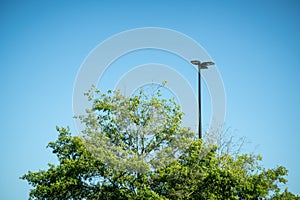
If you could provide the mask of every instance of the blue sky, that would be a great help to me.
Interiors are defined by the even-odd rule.
[[[299,57],[300,53],[300,2],[291,0],[269,1],[175,1],[170,2],[154,1],[93,1],[85,2],[78,0],[74,1],[0,1],[0,50],[1,98],[0,102],[2,135],[0,146],[2,154],[2,163],[0,167],[1,179],[0,199],[27,199],[29,190],[27,182],[17,179],[29,170],[34,171],[47,168],[47,162],[55,162],[55,158],[46,147],[47,143],[56,139],[55,125],[68,126],[75,132],[72,108],[72,96],[74,83],[80,66],[89,53],[100,43],[111,36],[130,29],[148,27],[160,27],[176,30],[192,38],[204,47],[216,63],[222,77],[226,91],[227,101],[226,125],[241,136],[245,136],[251,142],[248,148],[262,155],[264,159],[264,166],[269,167],[284,165],[289,169],[288,186],[291,191],[300,194],[300,177],[299,144],[300,95],[299,91],[300,81]],[[154,62],[173,65],[180,59],[154,51],[137,53],[140,62],[127,59],[126,63],[143,64],[142,60]],[[204,101],[204,124],[208,123],[210,105],[207,92],[203,85]],[[190,75],[188,79],[196,90],[196,76]]]

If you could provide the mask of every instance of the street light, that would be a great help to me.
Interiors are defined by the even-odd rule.
[[[210,61],[208,62],[201,62],[198,60],[192,60],[191,63],[198,66],[198,106],[199,110],[198,112],[199,118],[199,122],[198,129],[199,139],[203,138],[202,137],[202,131],[201,108],[201,69],[208,69],[208,67],[215,64],[215,63]]]
[[[208,62],[202,62],[202,63],[198,60],[192,60],[191,63],[198,66],[198,104],[199,112],[198,110],[199,120],[198,131],[199,135],[199,139],[202,139],[202,131],[201,108],[201,69],[208,69],[208,67],[215,64],[215,63],[210,61]],[[200,200],[202,200],[202,187],[200,184]]]

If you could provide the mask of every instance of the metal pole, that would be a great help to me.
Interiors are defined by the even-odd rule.
[[[198,129],[199,139],[203,138],[202,137],[202,126],[201,111],[201,67],[202,66],[198,65],[198,110],[199,120]]]
[[[198,112],[199,120],[198,129],[199,139],[202,139],[202,125],[201,120],[202,122],[201,117],[201,67],[199,63],[198,68]],[[200,192],[200,196],[199,200],[202,200],[202,185],[201,183],[199,187],[200,191],[198,192]],[[202,175],[201,176],[202,178]]]
[[[202,139],[202,127],[201,110],[201,69],[207,69],[209,65],[210,66],[215,64],[215,63],[211,61],[205,62],[201,62],[198,60],[192,60],[191,63],[198,66],[198,109],[199,107],[198,114],[199,120],[198,129],[199,139]]]
[[[199,108],[198,112],[199,120],[198,129],[199,139],[202,139],[202,127],[201,110],[201,69],[207,69],[209,65],[214,65],[214,62],[208,61],[210,62],[204,62],[202,63],[198,60],[192,60],[191,63],[198,66],[198,110]],[[200,198],[198,199],[202,200],[202,184],[200,184],[199,186],[200,194]],[[201,180],[202,178],[202,173],[201,175]]]

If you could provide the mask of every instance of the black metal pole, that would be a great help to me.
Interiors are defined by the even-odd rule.
[[[198,113],[199,120],[198,129],[199,139],[202,139],[202,124],[201,120],[202,122],[201,115],[201,67],[202,66],[198,65],[198,110],[199,108]]]
[[[201,69],[207,69],[209,65],[214,65],[214,62],[210,61],[208,62],[204,62],[202,63],[198,60],[192,60],[191,63],[198,66],[198,110],[199,108],[198,113],[199,120],[198,129],[199,139],[202,139],[202,127],[201,110]],[[200,194],[200,198],[198,199],[202,200],[202,182],[199,186]],[[202,175],[200,171],[201,180],[202,179]]]
[[[198,68],[198,108],[199,108],[198,112],[199,120],[198,129],[199,139],[202,139],[202,127],[201,120],[202,122],[201,117],[201,67],[199,63]],[[202,187],[201,183],[199,188],[200,190],[200,198],[198,199],[202,200]]]

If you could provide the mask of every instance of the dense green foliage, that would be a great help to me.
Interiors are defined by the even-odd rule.
[[[29,182],[33,187],[30,193],[30,199],[109,199],[113,200],[124,199],[239,199],[269,199],[273,200],[282,199],[300,199],[299,197],[285,190],[281,192],[280,187],[286,183],[287,170],[281,166],[266,170],[260,163],[262,158],[251,154],[233,155],[226,153],[217,153],[217,146],[211,145],[204,145],[201,140],[195,139],[192,132],[180,126],[182,115],[179,108],[173,100],[168,101],[160,98],[160,92],[147,96],[142,92],[135,96],[130,98],[125,97],[116,92],[104,95],[96,91],[97,97],[93,96],[95,92],[89,93],[89,97],[93,102],[93,108],[87,111],[87,115],[79,117],[86,126],[82,136],[72,136],[68,128],[57,128],[59,135],[55,142],[50,142],[48,146],[58,158],[60,164],[56,165],[49,164],[49,169],[36,172],[29,172],[21,177]]]
[[[100,160],[115,169],[120,170],[146,172],[163,167],[176,160],[176,157],[182,153],[184,149],[190,145],[194,139],[194,133],[188,129],[181,127],[182,112],[180,112],[180,108],[173,99],[166,100],[162,98],[158,87],[151,95],[147,95],[142,91],[130,98],[125,97],[118,92],[108,92],[108,94],[102,94],[97,90],[92,90],[87,93],[89,99],[93,101],[93,108],[87,110],[87,114],[79,117],[86,128],[83,131],[82,138],[88,150]]]

